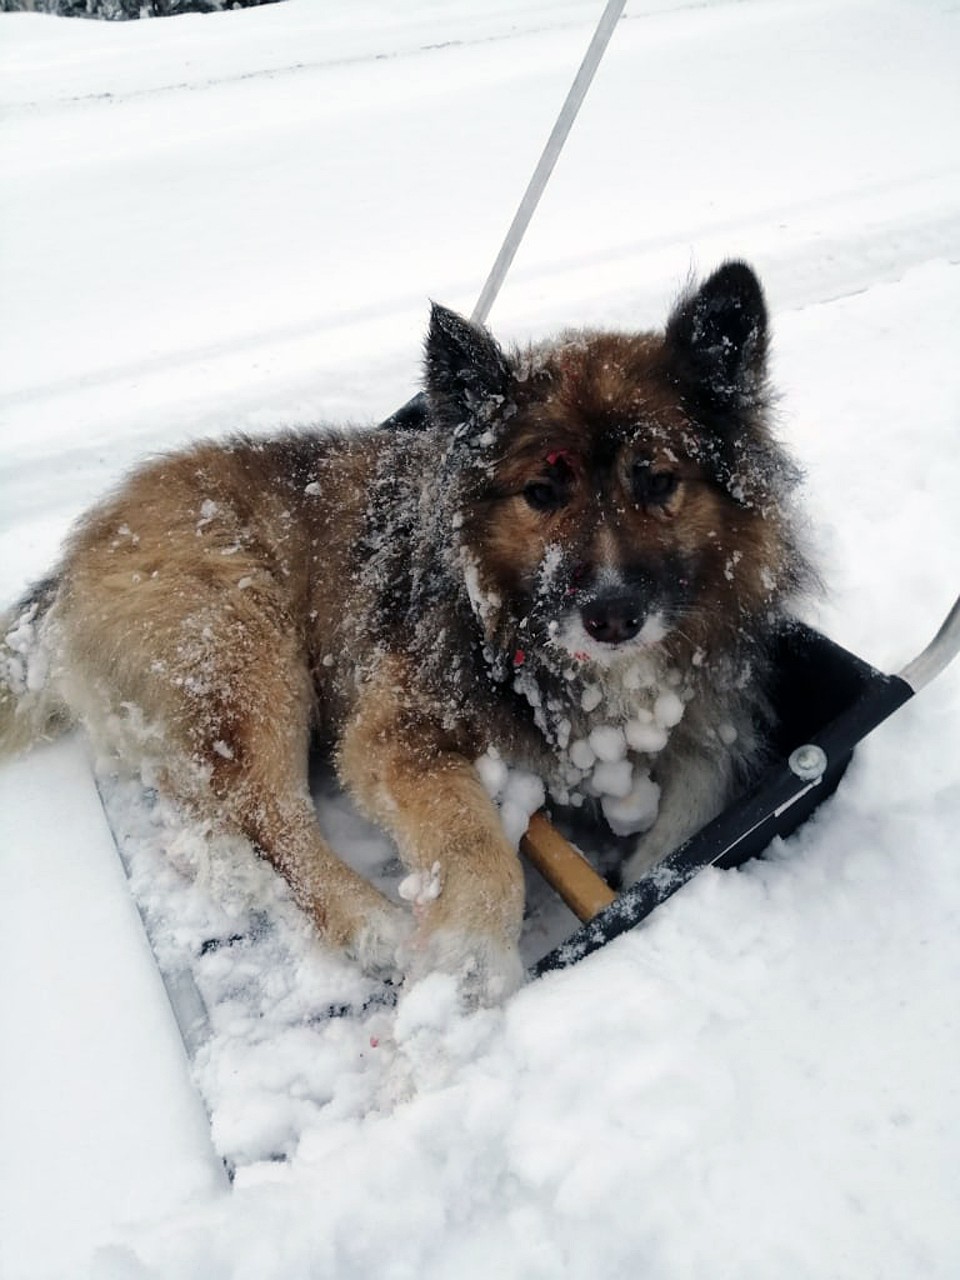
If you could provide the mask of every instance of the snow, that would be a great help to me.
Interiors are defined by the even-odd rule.
[[[534,774],[526,770],[508,767],[493,747],[475,762],[485,790],[498,806],[501,822],[508,840],[516,847],[526,831],[531,816],[544,805],[545,789],[542,780]]]
[[[615,726],[603,724],[592,730],[587,741],[595,756],[602,762],[614,762],[622,759],[626,753],[626,742],[622,730]]]
[[[439,897],[441,890],[441,867],[439,862],[434,862],[428,872],[415,872],[403,879],[398,886],[398,893],[401,898],[418,906],[423,906]]]
[[[678,695],[671,690],[665,690],[657,696],[653,709],[653,717],[659,727],[666,729],[674,728],[682,719],[684,708],[683,703]]]
[[[837,795],[791,840],[739,873],[705,872],[638,929],[574,969],[527,986],[503,1008],[462,1018],[447,980],[428,978],[391,1010],[347,964],[320,953],[275,876],[235,860],[116,790],[135,887],[168,967],[183,960],[215,1017],[193,1045],[192,1077],[212,1114],[212,1138],[237,1167],[229,1192],[211,1161],[205,1121],[77,742],[46,748],[0,770],[0,1273],[5,1280],[251,1277],[696,1277],[954,1277],[960,1269],[957,979],[960,975],[960,670],[953,668],[862,745]],[[47,571],[70,521],[142,455],[202,436],[318,419],[369,421],[394,410],[413,392],[429,296],[469,312],[599,14],[599,4],[520,0],[501,5],[290,0],[267,8],[121,25],[2,15],[0,255],[0,601]],[[656,325],[690,269],[746,256],[767,286],[781,427],[807,472],[805,501],[829,592],[808,616],[829,635],[888,671],[909,660],[937,628],[957,592],[960,374],[960,168],[956,163],[960,13],[937,0],[631,1],[491,320],[504,340],[543,336],[569,324]],[[373,875],[398,877],[381,839],[321,786],[321,816],[330,837]],[[667,730],[679,707],[668,702],[643,728]],[[335,1003],[358,1009],[353,1017],[318,1017]]]
[[[0,902],[3,966],[0,988],[0,1103],[2,1218],[0,1273],[6,1278],[45,1272],[67,1276],[91,1240],[108,1239],[117,1224],[150,1216],[158,1203],[186,1208],[193,1198],[221,1194],[226,1178],[210,1141],[206,1114],[191,1082],[176,1025],[124,879],[106,820],[90,781],[90,762],[81,744],[69,740],[7,765],[0,774],[0,844],[4,850]],[[48,861],[39,876],[32,855],[40,847]]]
[[[36,644],[36,629],[34,622],[37,610],[37,604],[31,604],[19,617],[14,618],[12,628],[4,633],[4,639],[11,653],[6,659],[4,676],[6,681],[15,693],[38,692],[44,687],[48,669],[45,654],[42,648]]]
[[[627,742],[634,750],[643,752],[654,753],[662,750],[666,744],[668,737],[666,729],[658,724],[637,717],[628,721],[624,730]]]
[[[601,804],[605,818],[613,831],[619,836],[626,836],[647,831],[652,827],[659,813],[660,788],[644,770],[630,770],[620,791],[598,783],[598,788],[603,794]]]

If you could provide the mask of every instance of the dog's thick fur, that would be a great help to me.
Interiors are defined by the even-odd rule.
[[[759,283],[745,264],[728,263],[678,303],[663,333],[574,332],[522,353],[505,353],[487,332],[435,306],[426,347],[427,424],[420,430],[325,431],[199,446],[147,464],[78,525],[57,572],[7,617],[0,673],[0,746],[12,751],[68,722],[83,722],[100,748],[144,768],[188,811],[245,836],[283,874],[324,937],[374,966],[392,966],[399,946],[408,970],[454,970],[480,1000],[496,999],[520,982],[521,869],[474,764],[486,752],[541,775],[555,799],[575,802],[584,776],[570,752],[600,726],[648,725],[655,736],[629,756],[649,797],[659,787],[659,816],[627,866],[633,877],[713,815],[759,760],[769,714],[765,694],[769,641],[808,575],[788,504],[796,473],[769,431],[766,314]],[[315,732],[330,743],[344,787],[391,833],[411,870],[439,871],[441,891],[411,919],[337,859],[317,830],[308,787],[308,747]],[[656,713],[666,690],[671,714]]]

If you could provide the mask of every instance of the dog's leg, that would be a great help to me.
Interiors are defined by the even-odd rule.
[[[73,594],[60,619],[67,643],[71,685],[84,700],[81,716],[98,742],[123,758],[148,763],[160,786],[186,811],[213,822],[221,831],[242,834],[290,882],[297,903],[312,917],[325,940],[355,956],[364,966],[378,972],[397,970],[396,950],[413,926],[408,912],[392,904],[334,854],[318,830],[308,783],[308,756],[313,689],[307,663],[295,630],[266,589],[215,590],[182,574],[169,591],[157,584],[136,616],[136,630],[118,625],[121,601],[112,598],[103,579],[91,574]]]
[[[338,858],[319,832],[309,789],[308,768],[310,694],[306,670],[292,665],[271,670],[262,662],[253,677],[257,688],[245,688],[224,716],[210,716],[200,741],[195,742],[194,752],[209,763],[210,786],[225,817],[240,830],[288,881],[299,905],[313,918],[322,936],[373,972],[396,972],[398,947],[410,933],[410,915],[389,903],[372,885]]]
[[[384,663],[379,678],[367,688],[340,744],[338,761],[341,778],[366,811],[392,833],[407,867],[420,874],[422,887],[415,909],[420,924],[412,943],[411,977],[437,969],[456,974],[467,1002],[493,1003],[506,997],[521,984],[523,971],[517,947],[523,912],[523,877],[517,853],[506,838],[499,818],[470,760],[452,748],[441,727],[406,702],[402,691],[411,687],[398,663]]]
[[[634,851],[623,865],[623,883],[628,886],[634,883],[721,811],[730,788],[732,772],[729,762],[718,756],[691,755],[683,760],[681,768],[676,765],[667,772],[672,781],[662,789],[657,820],[651,829],[639,841]]]
[[[390,976],[399,970],[398,950],[409,936],[413,925],[408,913],[388,902],[370,883],[340,860],[319,832],[303,766],[306,746],[297,742],[297,751],[278,750],[277,735],[265,744],[255,732],[243,749],[247,762],[235,772],[218,762],[210,781],[230,824],[240,830],[289,883],[296,901],[312,918],[325,941],[345,951],[370,972]]]

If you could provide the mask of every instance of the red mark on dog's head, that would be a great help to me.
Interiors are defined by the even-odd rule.
[[[515,652],[513,659],[513,663],[516,668],[523,665],[526,659],[526,654],[524,650],[519,647]]]
[[[562,449],[552,451],[546,455],[546,462],[551,466],[555,466],[559,463],[564,463],[568,468],[573,469],[574,461],[572,453],[566,449]]]

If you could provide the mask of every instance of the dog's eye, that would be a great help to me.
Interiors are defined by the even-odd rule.
[[[636,501],[645,506],[666,504],[677,490],[679,481],[676,473],[664,470],[655,471],[649,464],[637,464],[633,470],[633,488]]]
[[[573,458],[569,450],[559,449],[546,454],[544,472],[536,479],[527,484],[522,491],[524,498],[530,507],[538,511],[547,512],[556,511],[567,504],[575,479],[575,472]]]
[[[565,505],[568,499],[568,491],[567,486],[551,479],[542,478],[532,482],[525,486],[522,492],[525,500],[529,506],[535,510],[547,512],[556,510]]]

